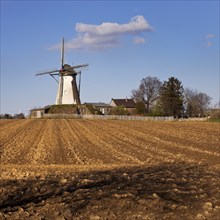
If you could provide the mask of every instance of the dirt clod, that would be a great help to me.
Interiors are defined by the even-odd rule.
[[[0,141],[1,145],[0,158],[0,220],[4,219],[45,220],[51,219],[62,220],[78,220],[91,219],[95,220],[140,219],[154,220],[161,219],[217,220],[220,215],[220,182],[219,161],[220,157],[219,148],[219,125],[215,123],[197,122],[152,122],[130,121],[113,121],[52,119],[50,120],[26,120],[0,121]]]

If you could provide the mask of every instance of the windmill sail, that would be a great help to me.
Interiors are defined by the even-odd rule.
[[[63,104],[62,100],[63,94],[63,74],[60,74],[59,87],[58,85],[57,95],[55,103],[57,105]],[[61,70],[63,69],[64,65],[64,38],[62,38],[61,43]]]
[[[62,38],[61,43],[61,69],[59,70],[54,70],[36,74],[37,75],[43,75],[48,74],[54,77],[54,75],[59,75],[59,82],[56,99],[55,103],[56,105],[67,104],[77,104],[77,105],[81,104],[80,99],[80,85],[79,83],[79,88],[77,88],[76,78],[77,74],[79,74],[80,72],[80,77],[81,77],[81,71],[77,72],[75,69],[83,68],[88,66],[88,64],[83,64],[79,65],[71,66],[67,64],[64,64],[64,38]],[[81,82],[81,78],[79,79]]]
[[[79,71],[79,79],[78,90],[79,96],[80,98],[80,94],[81,80],[81,71]]]
[[[61,70],[63,68],[64,64],[64,37],[62,38],[61,47]]]

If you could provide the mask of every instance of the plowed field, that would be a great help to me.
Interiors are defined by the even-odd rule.
[[[220,214],[220,179],[219,175],[220,163],[220,124],[207,122],[152,122],[108,120],[46,119],[30,120],[0,120],[0,219],[184,219],[217,219]]]

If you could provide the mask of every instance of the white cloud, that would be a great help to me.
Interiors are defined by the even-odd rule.
[[[153,31],[153,28],[149,24],[147,20],[143,16],[139,15],[132,18],[128,23],[122,24],[106,22],[98,25],[79,23],[76,24],[75,28],[78,35],[77,37],[69,41],[65,44],[65,48],[69,49],[80,50],[101,50],[120,46],[122,43],[123,36],[132,35],[136,35],[145,32],[149,31]],[[136,44],[145,42],[144,38],[136,37],[133,42]],[[51,47],[50,49],[56,49],[60,48],[60,43]]]
[[[140,37],[136,37],[133,39],[133,43],[136,44],[144,44],[145,43],[145,39]]]
[[[151,31],[152,29],[149,24],[145,19],[143,16],[135,16],[137,17],[133,17],[130,22],[125,24],[111,23],[103,23],[100,25],[95,25],[79,23],[76,24],[76,31],[79,32],[87,33],[91,35],[98,36],[114,35],[127,34],[134,34],[145,31]]]
[[[70,49],[78,50],[82,49],[89,50],[98,50],[105,49],[117,46],[121,45],[120,44],[119,39],[113,36],[107,36],[103,37],[97,36],[94,37],[87,33],[82,36],[80,36],[71,40],[65,44],[65,48]]]
[[[208,41],[205,46],[205,47],[209,47],[213,46],[214,43],[209,41]]]
[[[204,37],[207,39],[214,38],[216,36],[213,34],[208,34]]]
[[[214,40],[212,39],[216,37],[215,36],[214,34],[209,34],[205,35],[205,45],[203,46],[208,47],[210,47],[214,45],[214,43],[210,40]]]

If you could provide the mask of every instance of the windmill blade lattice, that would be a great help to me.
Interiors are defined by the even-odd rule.
[[[58,69],[50,71],[39,73],[35,75],[37,76],[44,75],[48,74],[54,78],[54,74],[59,76],[59,83],[56,100],[55,104],[81,104],[80,97],[81,76],[81,71],[78,70],[85,67],[88,67],[88,64],[83,64],[79,65],[71,66],[67,64],[64,64],[64,38],[62,38],[61,43],[61,68],[59,71]],[[76,77],[78,73],[79,75],[79,82],[78,87],[77,89]],[[74,70],[77,69],[78,71]]]

